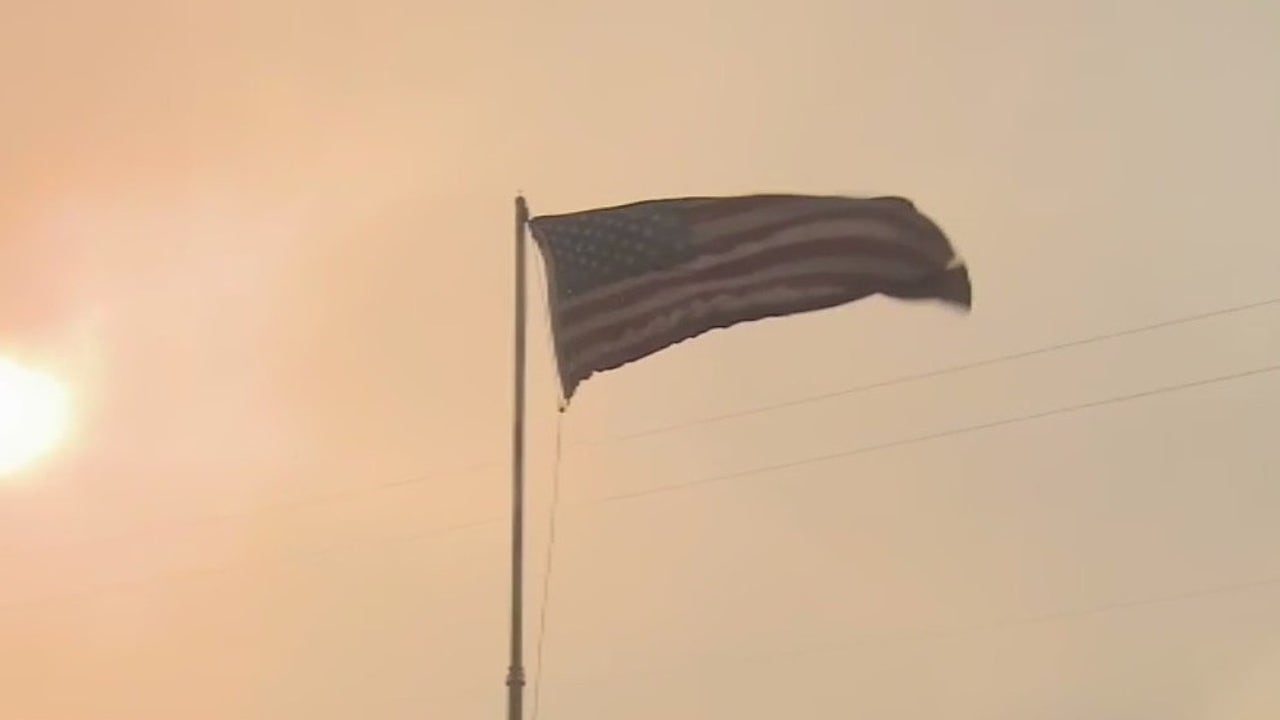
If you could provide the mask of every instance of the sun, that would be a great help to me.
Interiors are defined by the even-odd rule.
[[[23,469],[56,447],[67,431],[69,415],[69,399],[64,385],[51,377],[0,357],[0,477]]]

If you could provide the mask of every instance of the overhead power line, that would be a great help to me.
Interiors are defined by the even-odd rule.
[[[582,506],[632,499],[656,494],[679,492],[703,485],[769,473],[804,466],[991,429],[1010,426],[1056,416],[1126,403],[1148,398],[1280,372],[1280,363],[1248,370],[1079,403],[987,422],[963,426],[888,442],[860,446],[832,453],[801,458],[787,462],[760,466],[645,490],[590,498],[575,504]],[[165,580],[225,573],[255,565],[251,563],[236,563],[209,569],[163,573],[153,577],[0,606],[0,610],[28,607],[63,601],[69,598],[138,587]],[[489,526],[499,527],[506,518],[502,516],[476,520],[447,527],[435,528],[370,542],[375,545],[416,541]],[[362,543],[338,545],[270,561],[261,565],[278,565],[307,560],[337,552]]]
[[[89,545],[99,545],[157,536],[170,536],[179,532],[203,527],[216,526],[239,522],[247,522],[259,517],[350,501],[389,490],[416,485],[448,477],[466,476],[482,470],[496,469],[497,463],[485,462],[450,470],[440,471],[399,479],[266,504],[241,512],[219,514],[172,523],[159,523],[124,533],[89,539],[48,545],[16,551],[7,548],[0,550],[0,558],[19,556],[35,552],[54,552]]]
[[[1136,327],[1094,335],[985,359],[865,384],[851,386],[815,395],[667,425],[612,437],[568,443],[570,447],[598,446],[621,443],[692,427],[706,425],[862,393],[1005,363],[1220,317],[1233,315],[1280,304],[1279,297],[1178,317]],[[471,464],[457,469],[425,473],[417,476],[367,484],[345,490],[269,504],[243,512],[219,515],[163,525],[106,537],[14,551],[0,549],[0,557],[12,557],[34,551],[42,552],[63,550],[92,544],[111,543],[200,527],[247,521],[252,518],[344,501],[390,489],[416,485],[440,478],[498,469],[502,461],[490,460]]]
[[[608,445],[734,419],[767,413],[779,410],[911,383],[1048,354],[1169,328],[1242,313],[1270,306],[1280,305],[1280,297],[1184,316],[1154,323],[1090,336],[974,361],[843,388],[775,403],[755,406],[741,410],[684,421],[612,436],[576,442],[575,447]]]
[[[501,520],[496,518],[464,522],[396,535],[391,537],[335,544],[325,547],[292,553],[260,562],[233,562],[208,567],[188,568],[162,572],[136,579],[102,584],[85,588],[0,604],[0,611],[14,611],[31,610],[79,599],[119,593],[126,593],[167,582],[196,580],[267,567],[283,567],[323,558],[359,547],[373,547],[411,543],[446,537],[460,532],[471,531],[487,526],[497,526]]]
[[[1067,608],[1040,613],[1009,617],[995,621],[964,626],[903,633],[881,638],[859,639],[724,658],[698,658],[703,662],[713,662],[719,667],[778,662],[815,655],[848,652],[861,648],[897,643],[927,643],[1027,627],[1047,625],[1085,618],[1164,605],[1171,605],[1227,596],[1240,596],[1280,589],[1280,576],[1273,575],[1255,580],[1127,600],[1120,600],[1077,608]],[[628,669],[628,676],[664,674],[671,672],[673,668],[694,665],[685,662],[667,665]],[[566,684],[582,685],[595,678],[561,681]]]
[[[649,495],[679,491],[697,486],[804,466],[981,431],[1020,424],[1056,416],[1112,405],[1273,373],[1280,371],[1280,363],[1259,368],[1086,402],[981,423],[973,424],[886,442],[870,444],[822,455],[813,456],[781,463],[761,466],[638,491],[602,496],[588,502],[596,503],[632,499]]]

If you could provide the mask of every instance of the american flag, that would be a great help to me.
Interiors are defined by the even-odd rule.
[[[743,322],[833,307],[876,294],[900,298],[941,300],[967,308],[972,304],[968,272],[942,231],[903,197],[855,198],[788,195],[755,195],[738,197],[668,199],[531,219],[530,227],[547,265],[553,330],[564,396],[567,400],[582,381],[597,372],[616,368],[708,331]]]

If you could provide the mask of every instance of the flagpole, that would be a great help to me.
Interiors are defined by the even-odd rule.
[[[529,213],[525,199],[518,195],[515,201],[515,240],[514,385],[512,435],[512,458],[511,581],[510,660],[506,682],[508,693],[508,709],[507,720],[523,720],[523,691],[525,683],[525,670],[523,664],[523,582],[525,398],[526,351],[526,229]]]

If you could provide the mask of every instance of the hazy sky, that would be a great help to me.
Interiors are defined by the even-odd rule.
[[[0,488],[0,717],[18,720],[477,720],[501,717],[505,673],[512,194],[523,188],[535,212],[560,212],[651,197],[767,191],[908,195],[946,228],[973,268],[974,313],[879,301],[716,333],[584,384],[564,422],[564,459],[541,697],[545,720],[855,717],[912,720],[1270,720],[1280,715],[1280,373],[1252,375],[1009,424],[1002,421],[1238,374],[1280,363],[1280,303],[1013,361],[621,441],[621,436],[1280,297],[1280,5],[1264,0],[1124,0],[543,2],[57,2],[4,3],[0,21],[0,352],[61,375],[77,395],[77,428],[62,452]],[[530,665],[537,635],[555,431],[554,382],[538,297],[531,343]],[[814,462],[800,461],[988,424],[992,427]]]

